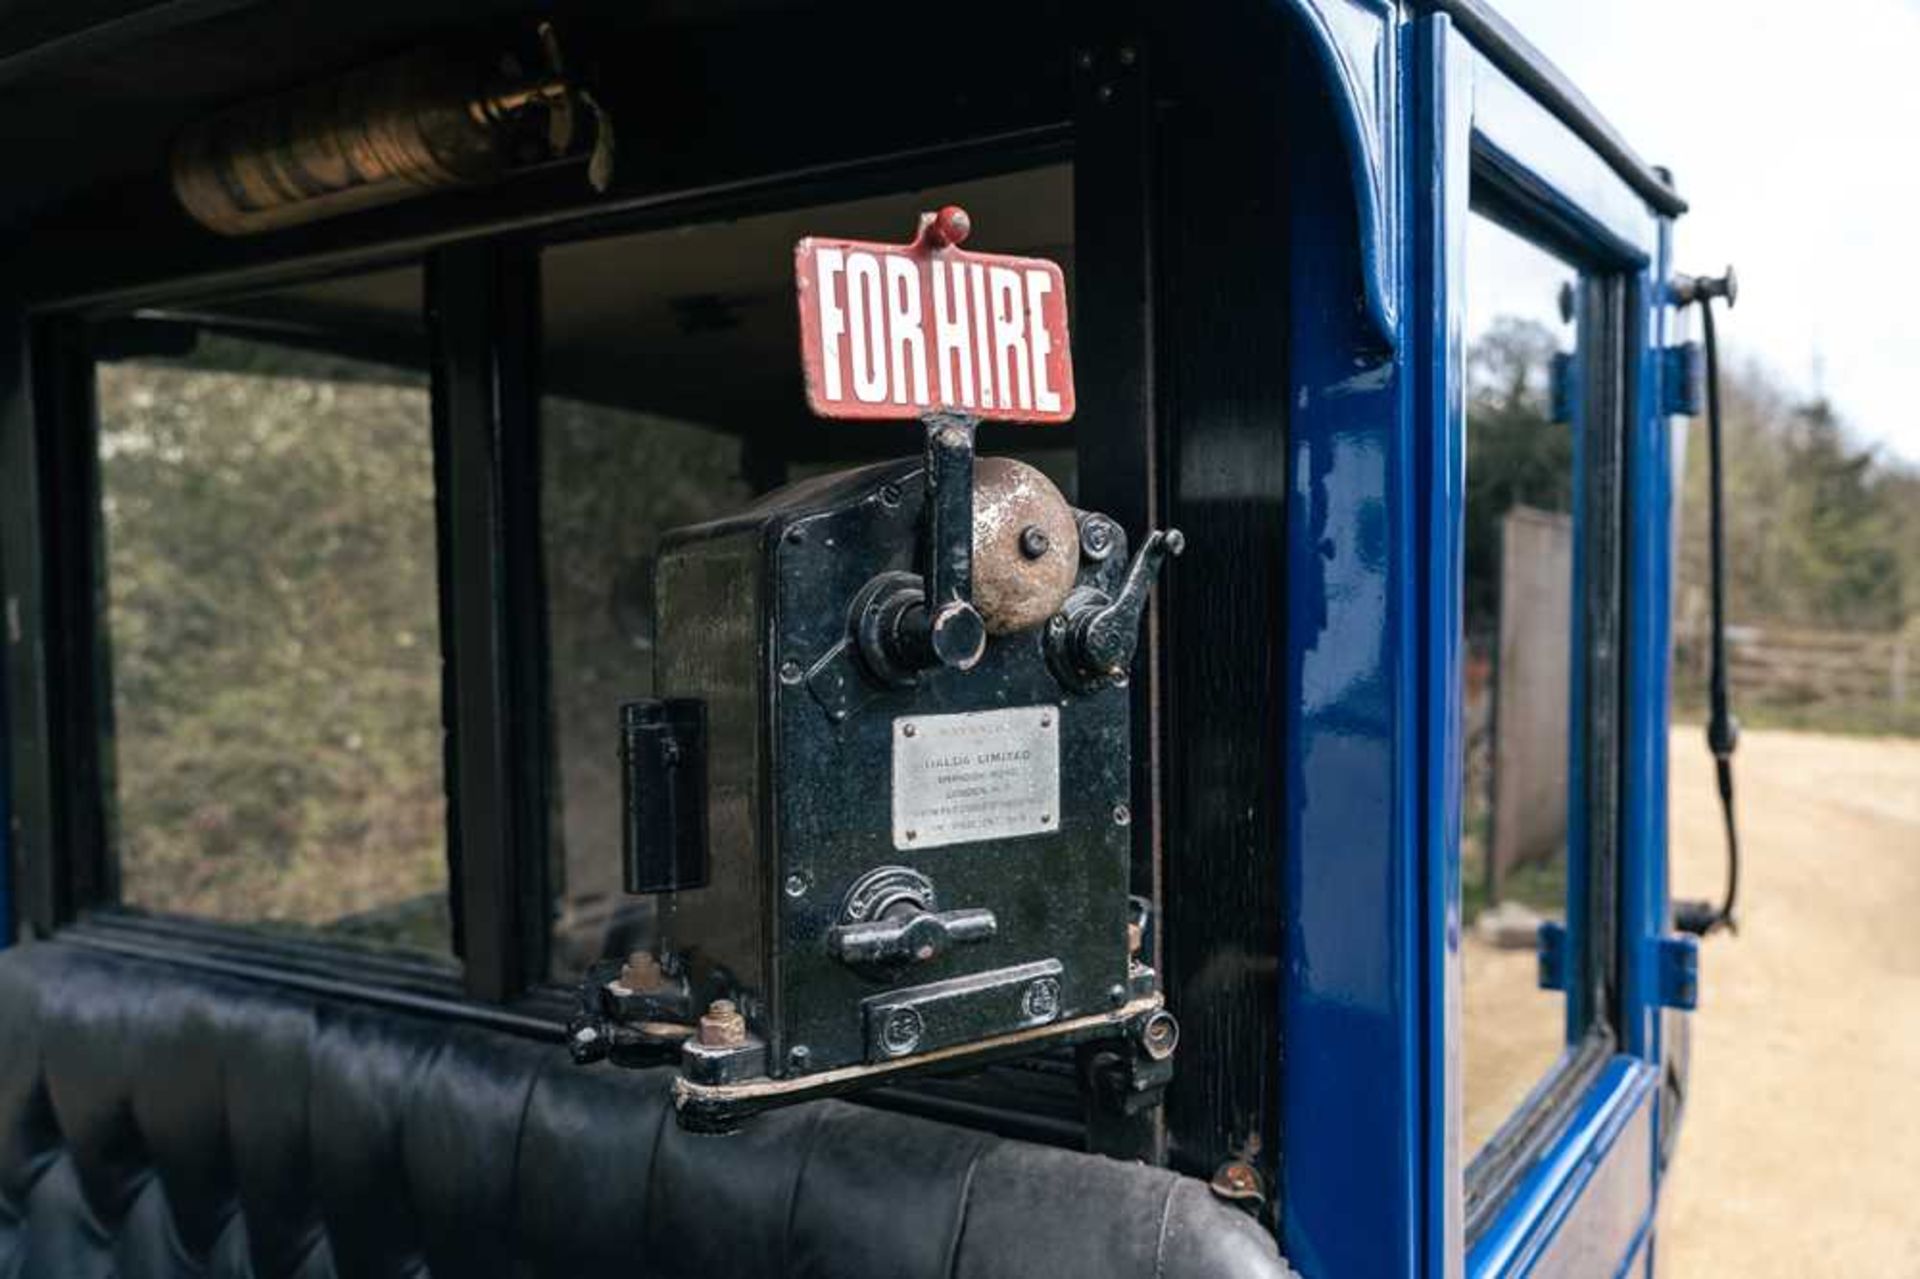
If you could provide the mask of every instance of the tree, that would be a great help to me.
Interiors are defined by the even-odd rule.
[[[1466,592],[1464,603],[1466,631],[1470,637],[1489,636],[1497,623],[1501,526],[1506,512],[1519,505],[1560,512],[1572,511],[1573,435],[1571,427],[1551,421],[1551,368],[1557,345],[1553,332],[1533,321],[1501,316],[1468,353],[1464,552]]]

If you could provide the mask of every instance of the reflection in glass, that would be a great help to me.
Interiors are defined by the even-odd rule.
[[[123,902],[144,909],[450,950],[440,705],[441,687],[429,394],[416,331],[401,340],[392,363],[333,356],[323,328],[306,328],[301,346],[204,332],[192,321],[142,317],[115,330],[119,341],[170,354],[101,360],[98,371],[99,454],[111,671],[115,838]],[[418,324],[419,273],[394,271],[376,282],[410,300],[407,322]],[[376,345],[359,329],[339,343],[355,350]],[[248,332],[248,322],[232,317],[223,327]],[[289,308],[316,298],[273,298]]]
[[[1512,1114],[1558,1058],[1566,1039],[1564,998],[1537,988],[1537,936],[1540,923],[1566,919],[1570,787],[1568,773],[1574,701],[1575,428],[1564,370],[1576,336],[1570,317],[1576,270],[1476,214],[1467,239],[1467,391],[1463,611],[1463,828],[1461,832],[1464,1152],[1473,1153]]]

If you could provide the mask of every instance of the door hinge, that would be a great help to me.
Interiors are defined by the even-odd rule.
[[[1540,923],[1537,932],[1538,987],[1543,990],[1564,991],[1567,987],[1568,933],[1563,923],[1549,920]]]
[[[1702,410],[1703,382],[1702,350],[1697,342],[1687,341],[1663,347],[1660,352],[1661,366],[1661,410],[1664,415],[1698,416]]]
[[[1676,934],[1660,938],[1657,943],[1658,996],[1662,1006],[1690,1012],[1696,1008],[1698,995],[1698,939],[1692,935]]]
[[[1577,365],[1572,353],[1556,351],[1552,356],[1549,370],[1550,390],[1550,419],[1555,425],[1571,425],[1575,419],[1577,407]]]

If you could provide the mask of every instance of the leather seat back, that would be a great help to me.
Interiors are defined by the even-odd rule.
[[[683,1276],[713,1279],[789,1275],[887,1278],[1286,1275],[1268,1234],[1195,1181],[1166,1171],[1020,1143],[917,1119],[829,1101],[764,1116],[730,1137],[690,1137],[675,1126],[664,1073],[575,1068],[557,1046],[56,942],[0,953],[0,1276]]]

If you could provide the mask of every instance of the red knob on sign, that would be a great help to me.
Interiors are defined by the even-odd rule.
[[[936,246],[943,247],[960,245],[969,237],[971,229],[971,218],[964,209],[956,205],[947,205],[938,211],[929,230],[929,238]]]

